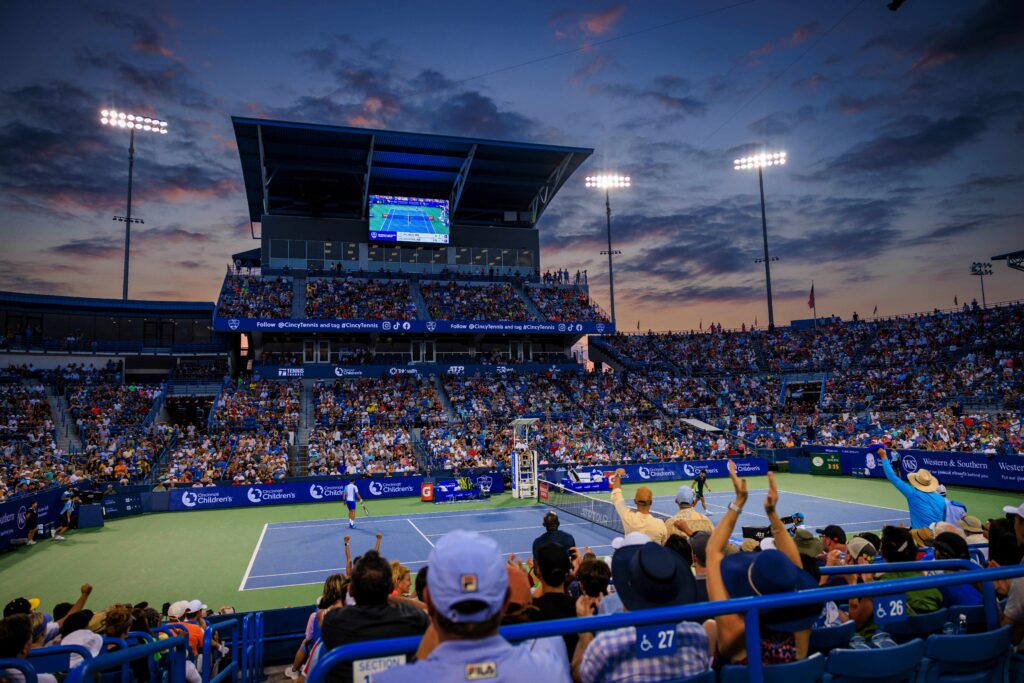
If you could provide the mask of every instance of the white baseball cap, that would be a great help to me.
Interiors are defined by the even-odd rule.
[[[623,537],[616,537],[611,544],[614,550],[618,550],[619,548],[637,545],[643,545],[652,540],[645,534],[638,531],[628,533]]]
[[[182,600],[172,603],[168,608],[168,616],[174,618],[181,618],[189,611],[190,603],[191,602]]]
[[[188,611],[191,613],[196,613],[202,610],[208,609],[208,605],[204,604],[201,600],[194,599],[189,602]]]
[[[1005,513],[1019,516],[1024,518],[1024,502],[1020,506],[1003,506],[1003,512]]]

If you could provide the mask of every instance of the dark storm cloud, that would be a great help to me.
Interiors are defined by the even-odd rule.
[[[437,70],[415,68],[384,56],[391,52],[385,43],[363,46],[352,40],[334,40],[326,45],[299,52],[299,58],[330,78],[329,83],[317,93],[300,96],[292,104],[273,111],[275,115],[288,118],[356,126],[428,131],[437,133],[510,139],[535,137],[540,129],[537,122],[520,113],[505,107],[484,92],[459,85]]]
[[[178,60],[172,60],[159,66],[148,68],[139,65],[134,61],[128,60],[113,52],[99,52],[83,47],[77,53],[76,60],[82,67],[95,69],[112,74],[122,86],[133,91],[138,98],[160,103],[169,103],[195,110],[210,111],[218,107],[216,99],[196,84],[190,70]]]
[[[0,190],[7,205],[13,208],[30,204],[81,218],[81,211],[104,212],[122,208],[126,171],[126,142],[123,135],[92,122],[85,125],[65,126],[63,122],[81,120],[83,113],[98,112],[103,103],[92,93],[63,80],[0,91],[0,103],[7,115],[7,122],[0,126]],[[237,173],[230,172],[207,159],[199,158],[179,163],[158,161],[154,155],[137,156],[135,196],[141,201],[189,202],[233,196],[241,189]],[[136,145],[143,149],[150,143],[139,140]]]
[[[132,49],[138,52],[170,58],[175,54],[162,42],[160,33],[155,25],[141,17],[116,10],[105,9],[94,12],[96,20],[117,29],[126,31],[132,34]]]
[[[76,259],[95,260],[107,259],[117,254],[123,253],[123,243],[119,239],[102,236],[94,236],[90,237],[74,239],[51,247],[45,251],[60,256],[72,257]]]
[[[890,126],[886,131],[871,139],[857,144],[838,156],[826,162],[822,175],[801,177],[805,180],[824,180],[837,174],[856,175],[909,171],[923,168],[947,159],[959,148],[976,140],[988,127],[986,120],[978,116],[962,115],[950,118],[935,119],[925,116],[909,116]]]
[[[927,49],[916,63],[914,68],[930,68],[958,60],[983,56],[1019,46],[1024,42],[1024,3],[1014,0],[990,0],[973,13],[941,33]]]
[[[816,112],[815,108],[809,105],[805,105],[793,112],[776,112],[753,122],[748,125],[748,129],[753,133],[760,136],[769,136],[786,135],[800,125],[811,123],[815,120]]]

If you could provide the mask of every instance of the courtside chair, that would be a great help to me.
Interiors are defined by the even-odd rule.
[[[932,634],[940,632],[949,619],[949,612],[947,608],[942,608],[934,612],[908,615],[905,620],[888,624],[885,628],[880,628],[891,635],[896,642],[905,643],[915,638],[925,638]]]
[[[925,651],[925,642],[919,638],[895,647],[880,649],[838,649],[831,652],[827,659],[825,681],[829,683],[914,683]]]
[[[767,665],[763,667],[763,677],[764,683],[816,683],[822,680],[825,670],[826,658],[819,654],[814,654],[806,659],[786,664]],[[719,677],[719,683],[746,683],[749,679],[749,666],[727,665],[721,671]]]
[[[922,665],[920,679],[921,683],[938,683],[944,681],[960,683],[1003,683],[1006,679],[1011,651],[1011,626],[1005,626],[996,630],[978,634],[958,635],[933,635],[926,640],[925,659]]]
[[[852,637],[856,634],[856,625],[852,620],[838,626],[830,627],[812,628],[809,643],[809,653],[820,652],[826,654],[835,648],[847,648]]]

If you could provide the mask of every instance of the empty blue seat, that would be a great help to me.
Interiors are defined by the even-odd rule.
[[[37,683],[37,674],[32,664],[29,663],[28,660],[19,658],[2,658],[0,661],[0,672],[9,669],[19,670],[24,678],[25,683]]]
[[[768,665],[763,667],[765,683],[814,683],[821,680],[825,670],[826,659],[821,655],[815,654],[806,659],[791,663],[785,664]],[[719,683],[746,683],[749,679],[749,666],[726,665],[720,672]]]
[[[825,681],[837,683],[911,683],[915,680],[925,649],[924,640],[915,639],[907,643],[896,647],[880,649],[834,649],[827,658]]]
[[[1011,649],[1011,626],[1005,626],[996,630],[978,634],[956,635],[933,635],[927,639],[925,653],[926,657],[921,668],[921,683],[936,683],[947,680],[963,683],[1001,683],[1005,680]]]
[[[904,643],[914,638],[925,638],[930,635],[940,632],[948,620],[948,611],[945,607],[934,612],[922,614],[912,614],[907,616],[905,620],[887,624],[883,630],[891,635],[896,642]]]
[[[856,624],[851,621],[838,626],[826,628],[813,628],[810,635],[809,648],[810,653],[818,652],[827,653],[833,649],[847,647],[851,639],[856,633]]]

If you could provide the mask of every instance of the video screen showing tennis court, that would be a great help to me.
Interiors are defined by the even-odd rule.
[[[371,195],[369,199],[369,228],[371,241],[394,242],[410,242],[444,244],[449,244],[449,205],[448,200],[378,195]]]

